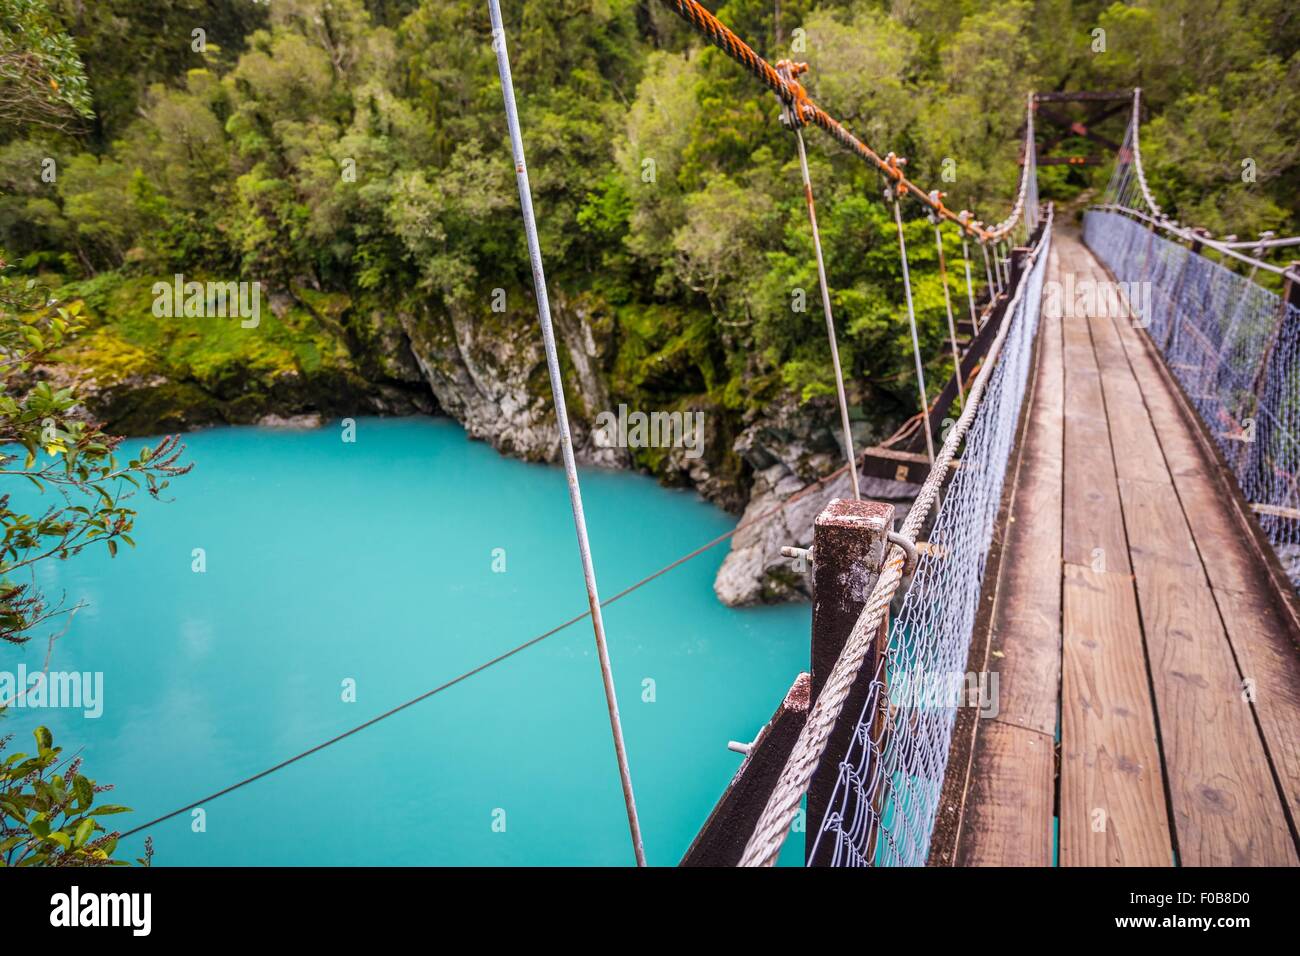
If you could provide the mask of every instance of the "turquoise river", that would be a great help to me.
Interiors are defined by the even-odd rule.
[[[586,610],[563,471],[507,459],[445,419],[360,419],[348,444],[337,421],[313,432],[223,428],[185,436],[194,471],[172,484],[163,503],[140,496],[136,543],[113,559],[98,547],[64,563],[44,562],[38,581],[50,597],[86,602],[54,649],[50,669],[103,674],[103,713],[95,719],[70,709],[12,709],[0,722],[0,734],[16,734],[9,749],[29,750],[31,728],[46,722],[60,745],[84,752],[86,773],[116,789],[103,797],[135,811],[108,819],[124,831],[252,775],[468,670]],[[411,708],[257,782],[152,828],[157,865],[628,865],[632,856],[591,629],[585,620]],[[729,610],[716,601],[710,583],[727,550],[725,543],[607,608],[607,629],[648,858],[652,865],[675,865],[741,760],[725,743],[753,738],[808,660],[808,606]],[[582,484],[600,587],[606,597],[734,526],[734,519],[689,492],[665,489],[646,476],[587,469]],[[47,645],[41,633],[23,649],[6,648],[0,670],[40,669]],[[789,840],[783,862],[798,862],[803,839]],[[144,835],[126,841],[124,858],[139,856]]]

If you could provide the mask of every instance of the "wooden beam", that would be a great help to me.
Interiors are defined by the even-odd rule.
[[[1120,145],[1113,140],[1094,131],[1085,122],[1073,120],[1066,115],[1048,107],[1039,106],[1037,112],[1045,118],[1073,134],[1091,140],[1114,150],[1118,150]]]
[[[1173,853],[1162,779],[1162,766],[1143,650],[1143,636],[1132,582],[1127,574],[1108,573],[1066,564],[1064,583],[1061,755],[1060,858],[1061,866],[1171,866]]]
[[[1033,95],[1036,102],[1089,102],[1122,100],[1131,101],[1133,96],[1131,89],[1120,91],[1060,91],[1038,92]]]
[[[806,720],[810,704],[810,678],[808,673],[800,673],[770,720],[761,730],[739,768],[681,860],[680,866],[736,866],[781,773]]]
[[[1038,166],[1068,165],[1075,166],[1092,166],[1103,165],[1106,161],[1099,157],[1091,156],[1069,156],[1047,157],[1040,156],[1035,160]]]

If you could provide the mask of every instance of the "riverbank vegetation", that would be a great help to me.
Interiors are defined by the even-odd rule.
[[[365,376],[376,315],[486,311],[494,289],[526,290],[528,280],[485,5],[474,0],[278,0],[270,5],[189,0],[44,0],[54,37],[66,37],[85,66],[85,85],[59,88],[84,108],[52,125],[23,116],[0,131],[0,242],[19,268],[67,298],[84,297],[87,334],[68,353],[102,384],[156,371],[175,387],[122,415],[133,432],[172,423],[166,404],[220,405],[208,418],[241,420],[221,384],[237,381],[252,414],[274,404],[275,382],[287,373]],[[778,102],[656,1],[567,0],[505,4],[544,247],[553,283],[571,296],[586,295],[614,322],[604,372],[616,398],[640,407],[706,406],[739,421],[784,395],[806,400],[830,392],[832,375],[816,303],[817,285],[792,136],[778,121]],[[809,61],[809,91],[875,148],[907,156],[914,179],[946,188],[949,204],[994,222],[1014,198],[1024,97],[1030,90],[1144,88],[1151,116],[1143,137],[1154,186],[1180,220],[1244,234],[1295,227],[1300,74],[1297,17],[1283,0],[1150,0],[1130,5],[1093,0],[772,2],[729,0],[717,12],[765,56]],[[873,432],[887,432],[913,404],[897,247],[876,174],[811,132],[811,157],[838,323],[858,415]],[[163,324],[149,318],[151,282],[178,274],[259,280],[286,300],[256,336],[209,323]],[[930,227],[913,209],[907,228],[926,353],[943,365],[942,300]],[[1066,201],[1089,193],[1106,169],[1041,168],[1044,195]],[[1061,149],[1092,153],[1096,145],[1066,141]],[[310,297],[332,296],[330,310],[312,309]],[[1253,161],[1254,182],[1242,182],[1244,159]],[[801,289],[809,311],[791,309]],[[3,0],[11,12],[30,0]]]

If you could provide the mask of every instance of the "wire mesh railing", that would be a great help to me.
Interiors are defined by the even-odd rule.
[[[1300,311],[1251,280],[1118,212],[1090,210],[1084,216],[1085,243],[1122,283],[1148,283],[1150,314],[1140,318],[1219,448],[1294,587],[1300,590]]]
[[[840,763],[835,788],[826,813],[811,836],[813,857],[830,841],[829,863],[839,866],[924,866],[942,791],[957,710],[977,677],[965,673],[986,564],[1031,364],[1051,235],[1050,220],[1007,317],[1006,339],[964,443],[959,467],[947,490],[899,613],[890,624],[885,652],[877,658],[876,669],[849,748]]]

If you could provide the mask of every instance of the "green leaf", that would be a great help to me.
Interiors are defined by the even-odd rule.
[[[48,728],[44,726],[38,726],[34,732],[34,736],[40,749],[48,749],[52,747],[53,741],[52,735]]]
[[[74,839],[74,846],[79,847],[84,846],[94,832],[95,822],[88,818],[83,820],[78,826],[75,832]]]

